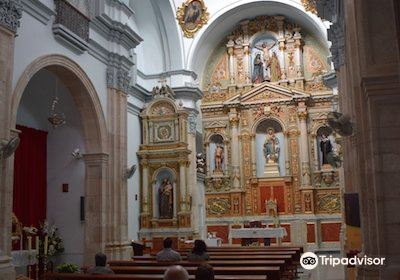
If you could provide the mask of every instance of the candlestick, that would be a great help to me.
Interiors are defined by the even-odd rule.
[[[48,237],[46,234],[44,244],[44,255],[47,255],[48,247]]]
[[[30,252],[32,249],[32,237],[30,236],[27,237],[28,241],[28,251]]]

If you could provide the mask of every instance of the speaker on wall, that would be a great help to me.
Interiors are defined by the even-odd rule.
[[[85,221],[85,198],[86,197],[82,196],[80,198],[80,221]]]

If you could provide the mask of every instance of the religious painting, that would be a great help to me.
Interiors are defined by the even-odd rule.
[[[173,187],[169,179],[170,178],[164,178],[160,186],[158,191],[159,217],[161,219],[172,219],[173,217]]]
[[[184,36],[188,38],[193,38],[194,34],[204,25],[207,23],[209,15],[206,7],[203,0],[186,0],[182,5],[177,11],[177,19],[184,33]]]

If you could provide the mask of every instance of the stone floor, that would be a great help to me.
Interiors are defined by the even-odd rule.
[[[344,267],[343,265],[335,266],[336,267],[318,265],[315,269],[311,270],[309,270],[299,269],[300,275],[299,273],[300,280],[343,280],[345,279],[344,272]],[[334,257],[339,257],[341,256],[337,253],[321,253],[321,255],[331,255]]]

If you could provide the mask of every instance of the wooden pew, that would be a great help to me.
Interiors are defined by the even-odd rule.
[[[104,275],[94,275],[74,273],[46,273],[44,277],[48,280],[75,280],[79,279],[96,280],[126,280],[130,279],[135,280],[163,280],[163,274],[126,274]],[[263,275],[216,275],[214,280],[265,280],[266,277]],[[195,275],[190,275],[189,278],[191,280],[195,279]]]
[[[249,266],[236,266],[234,267],[213,267],[214,271],[216,275],[263,275],[269,280],[279,280],[281,275],[281,267],[277,266],[261,266],[257,267]],[[154,266],[156,267],[148,266],[138,266],[140,267],[130,266],[126,267],[122,266],[112,266],[111,269],[117,274],[163,274],[168,267],[169,266]],[[194,275],[197,269],[197,266],[186,266],[185,268],[190,275]]]

